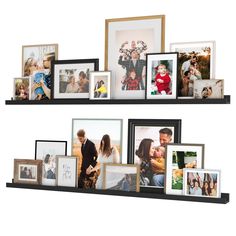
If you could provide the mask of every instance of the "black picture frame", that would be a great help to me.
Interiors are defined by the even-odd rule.
[[[95,58],[91,59],[82,59],[64,60],[56,60],[52,62],[52,78],[51,93],[52,99],[73,99],[71,100],[78,99],[89,100],[89,85],[88,88],[88,92],[83,93],[86,94],[87,97],[72,97],[74,96],[68,97],[61,97],[55,96],[56,90],[57,87],[55,85],[56,81],[55,77],[56,75],[55,66],[60,65],[64,66],[62,65],[79,64],[92,64],[93,66],[93,68],[89,71],[99,71],[99,60],[98,58]],[[87,75],[88,78],[86,79],[89,79],[89,76]],[[78,94],[79,93],[75,93],[73,94]],[[59,80],[58,82],[60,82]],[[74,93],[70,93],[72,94]]]
[[[164,53],[147,53],[146,56],[146,77],[145,82],[146,84],[145,99],[149,100],[152,99],[158,99],[156,100],[163,99],[177,99],[178,93],[177,95],[178,89],[178,67],[179,59],[178,61],[179,55],[179,53],[177,52],[168,52]],[[149,81],[148,75],[150,74],[149,67],[149,57],[154,56],[160,57],[160,62],[161,60],[162,62],[161,58],[166,59],[162,61],[168,61],[167,60],[167,58],[164,58],[169,55],[174,57],[171,59],[175,60],[175,64],[172,64],[172,70],[173,68],[172,74],[174,78],[172,85],[172,90],[173,94],[169,95],[168,94],[164,95],[153,95],[157,97],[152,97],[152,98],[148,95],[149,89],[148,83]]]
[[[67,156],[67,141],[55,140],[36,140],[35,143],[35,160],[41,160],[43,161],[42,166],[42,185],[55,186],[56,186],[57,172],[56,157],[59,155]],[[39,156],[38,153],[39,143],[44,144],[45,144],[45,146],[50,143],[51,144],[59,143],[64,145],[61,147],[57,146],[53,149],[52,146],[43,148],[44,151],[39,152],[40,154]],[[50,162],[50,167],[46,172],[45,166],[49,165]],[[47,157],[47,162],[46,160]]]
[[[127,160],[128,164],[135,164],[135,129],[137,126],[150,127],[158,127],[162,128],[167,127],[173,127],[174,132],[173,143],[181,143],[181,126],[182,122],[181,119],[128,119],[128,144],[127,148],[128,150],[127,154],[128,156]],[[151,187],[142,187],[140,184],[140,192],[146,192],[163,193],[164,195],[164,186],[163,188]]]

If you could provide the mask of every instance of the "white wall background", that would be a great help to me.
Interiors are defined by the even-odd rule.
[[[236,86],[235,69],[235,46],[236,38],[233,23],[236,19],[234,1],[208,1],[168,0],[130,1],[124,0],[116,1],[92,0],[80,1],[76,0],[58,1],[43,0],[39,1],[21,0],[9,0],[0,2],[0,66],[1,70],[0,87],[0,147],[1,152],[0,165],[0,235],[20,235],[32,234],[36,236],[43,235],[80,235],[84,234],[89,235],[163,235],[167,234],[182,235],[221,235],[228,231],[235,232],[235,220],[232,216],[236,209],[235,170],[236,163],[235,158],[235,101],[234,91]],[[225,94],[231,94],[232,101],[230,105],[159,105],[121,106],[117,105],[101,106],[5,106],[5,100],[12,96],[12,78],[21,75],[21,46],[29,44],[59,43],[59,59],[100,58],[100,69],[103,69],[104,51],[104,19],[110,18],[153,15],[166,14],[166,51],[170,42],[216,40],[217,45],[216,68],[216,78],[225,79]],[[128,118],[182,118],[182,142],[206,143],[205,164],[206,168],[222,169],[222,191],[231,193],[231,201],[228,205],[209,204],[149,199],[141,199],[56,192],[26,190],[5,188],[5,183],[11,181],[13,170],[13,158],[34,158],[34,139],[56,139],[67,140],[70,148],[72,118],[95,118],[124,118],[124,146],[126,143]],[[125,160],[126,147],[123,158]]]

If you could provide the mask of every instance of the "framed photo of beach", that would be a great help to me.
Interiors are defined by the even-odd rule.
[[[112,99],[144,99],[146,86],[145,82],[146,72],[146,54],[156,52],[156,53],[163,52],[165,47],[165,15],[157,15],[155,16],[147,16],[123,18],[111,19],[107,19],[105,22],[105,70],[109,70],[112,71]]]
[[[207,80],[215,78],[215,41],[201,41],[199,42],[194,42],[172,43],[170,45],[170,52],[179,52],[178,76],[178,92],[177,94],[178,98],[193,98],[193,90],[194,82],[198,80]]]
[[[176,143],[172,144],[167,144],[166,147],[166,151],[165,156],[166,162],[165,189],[165,193],[168,194],[179,195],[183,195],[183,169],[186,168],[204,168],[204,144],[185,144]]]
[[[89,93],[90,75],[89,75],[91,71],[99,71],[99,59],[80,59],[76,60],[60,60],[53,62],[53,99],[89,99]]]
[[[165,162],[165,158],[166,144],[171,143],[181,142],[181,120],[171,120],[149,119],[128,119],[128,164],[138,164],[140,167],[140,185],[141,191],[146,192],[153,192],[164,193],[164,183],[166,171]]]
[[[177,71],[178,57],[178,53],[173,52],[175,53],[155,53],[147,54],[146,57],[147,64],[146,81],[147,88],[146,91],[146,99],[176,99],[177,95]]]
[[[91,101],[92,100],[109,100],[111,96],[111,72],[109,71],[100,71],[96,72],[90,72],[90,90],[89,92]]]
[[[58,44],[44,44],[40,45],[26,45],[22,46],[22,77],[31,77],[32,82],[31,85],[31,100],[44,100],[51,99],[52,93],[51,95],[52,76],[51,71],[52,73],[52,62],[58,59]]]

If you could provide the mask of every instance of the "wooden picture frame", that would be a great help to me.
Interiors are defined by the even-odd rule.
[[[42,161],[40,160],[19,159],[14,159],[14,183],[30,184],[39,185],[42,183]]]

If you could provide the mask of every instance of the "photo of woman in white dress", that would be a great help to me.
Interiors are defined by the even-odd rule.
[[[104,163],[119,163],[120,159],[120,155],[118,150],[115,146],[111,144],[111,140],[109,135],[105,134],[102,138],[99,149],[98,157],[96,166],[94,167],[92,171],[95,171],[100,172],[96,184],[96,189],[102,189],[103,187],[103,177]]]

